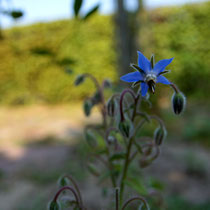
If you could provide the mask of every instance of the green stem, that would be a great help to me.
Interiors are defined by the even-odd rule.
[[[125,180],[127,176],[127,172],[129,165],[129,161],[130,163],[129,159],[132,146],[132,145],[134,138],[132,138],[134,137],[130,138],[129,143],[127,148],[126,157],[123,170],[122,176],[120,184],[120,204],[122,205],[123,200],[124,186],[124,180]]]
[[[130,199],[123,205],[122,210],[126,210],[124,209],[132,202],[136,200],[139,200],[143,203],[147,210],[150,210],[150,208],[146,200],[142,197],[138,196],[139,197],[134,197]]]
[[[121,180],[120,185],[120,203],[122,207],[123,198],[124,188],[124,182],[127,176],[127,173],[130,162],[130,156],[132,145],[135,140],[135,137],[131,137],[129,140],[129,142],[127,148],[126,156],[124,166]],[[132,121],[134,121],[137,110],[138,105],[139,101],[140,97],[141,98],[138,94],[135,98],[134,103],[134,108],[132,117]]]
[[[137,111],[138,104],[140,97],[140,95],[137,95],[136,99],[135,97],[135,104],[133,113],[132,118],[132,120],[133,122]]]
[[[116,210],[119,210],[119,188],[116,188],[115,194],[116,193],[115,197],[116,201],[115,200],[116,204]]]
[[[81,194],[79,188],[77,184],[74,180],[70,175],[65,175],[63,176],[70,180],[74,187],[78,195],[79,202],[81,203],[81,206],[83,206],[83,203]]]
[[[57,200],[59,196],[63,191],[68,190],[72,192],[74,196],[76,202],[79,208],[79,210],[83,210],[84,209],[83,205],[82,207],[78,196],[74,188],[73,188],[69,186],[65,186],[63,187],[58,191],[54,197],[53,201],[56,202],[57,202]]]
[[[114,188],[116,187],[116,183],[113,173],[112,174],[113,169],[113,165],[111,164],[110,164],[111,178],[112,184]]]
[[[170,85],[176,93],[179,93],[180,91],[176,85],[172,83]]]

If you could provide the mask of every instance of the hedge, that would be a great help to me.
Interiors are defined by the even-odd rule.
[[[42,102],[47,103],[64,103],[81,99],[93,90],[93,85],[88,81],[82,86],[78,88],[74,87],[73,82],[76,75],[86,72],[93,74],[100,80],[104,78],[109,78],[114,81],[118,81],[116,59],[114,35],[114,27],[111,16],[101,16],[97,15],[92,17],[87,21],[69,20],[58,21],[49,23],[42,23],[29,26],[12,28],[4,31],[4,39],[0,41],[0,96],[0,103],[5,104],[13,104],[36,103]],[[209,77],[210,79],[210,35],[210,2],[200,4],[195,4],[178,7],[162,8],[144,12],[141,16],[143,24],[139,36],[140,46],[140,50],[149,57],[151,53],[156,53],[156,60],[165,58],[176,57],[170,67],[173,73],[168,75],[169,78],[176,82],[189,98],[204,99],[208,98],[210,86]]]

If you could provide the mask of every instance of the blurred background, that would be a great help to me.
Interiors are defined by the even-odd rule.
[[[85,160],[88,155],[83,138],[82,132],[85,125],[91,122],[100,121],[97,109],[91,118],[85,118],[82,109],[82,100],[94,91],[94,86],[88,81],[83,85],[76,88],[73,81],[77,75],[83,73],[91,73],[100,81],[108,77],[113,83],[113,89],[117,90],[124,84],[118,80],[120,76],[131,71],[128,64],[136,63],[137,57],[136,50],[140,50],[149,58],[153,52],[156,56],[156,61],[167,58],[176,57],[170,66],[171,73],[167,75],[170,80],[177,84],[187,97],[187,107],[184,114],[178,117],[173,114],[171,106],[171,97],[173,92],[170,88],[163,85],[158,86],[155,95],[151,97],[154,105],[151,111],[159,115],[164,119],[168,132],[168,137],[164,143],[160,157],[155,163],[145,170],[145,176],[153,180],[157,187],[163,193],[167,208],[171,210],[210,210],[210,99],[209,95],[210,85],[210,2],[199,0],[173,0],[169,1],[157,0],[83,0],[79,6],[72,0],[26,0],[0,0],[0,187],[0,210],[38,210],[46,209],[46,204],[52,197],[56,188],[56,181],[61,174],[68,173],[72,174],[79,183],[86,201],[91,209],[97,209],[104,204],[103,195],[108,189],[104,188],[103,193],[99,190],[97,182],[86,170]],[[93,202],[94,197],[99,197],[97,202]]]

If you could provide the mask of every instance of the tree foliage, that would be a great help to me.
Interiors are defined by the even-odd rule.
[[[179,7],[163,8],[157,9],[146,14],[144,18],[145,23],[140,36],[141,44],[148,54],[152,51],[159,54],[159,59],[167,57],[175,57],[173,64],[170,66],[173,72],[170,76],[179,86],[181,90],[183,90],[187,96],[197,97],[201,99],[206,99],[208,96],[208,90],[210,89],[210,85],[208,81],[210,76],[209,66],[210,66],[210,43],[209,37],[210,31],[209,25],[210,19],[210,1],[202,4],[195,4]]]
[[[15,28],[5,31],[5,39],[1,42],[0,55],[1,59],[0,70],[0,87],[1,103],[17,104],[22,103],[36,102],[59,103],[76,100],[80,99],[92,91],[95,87],[87,81],[84,86],[76,90],[74,86],[73,81],[78,74],[85,73],[90,73],[96,76],[100,81],[105,78],[111,78],[115,80],[116,76],[115,65],[115,55],[113,47],[113,27],[111,23],[111,17],[96,16],[97,18],[90,18],[86,23],[76,20],[69,20],[43,24],[37,24],[25,27]]]
[[[86,96],[93,90],[94,86],[85,80],[85,85],[76,90],[73,85],[73,81],[78,74],[86,73],[90,73],[100,80],[107,78],[116,81],[117,76],[116,65],[116,55],[114,39],[114,26],[112,21],[112,17],[95,15],[90,17],[88,21],[68,20],[16,28],[4,31],[5,39],[1,41],[0,56],[1,60],[0,67],[0,103],[17,104],[35,102],[58,103],[78,100]],[[157,60],[169,57],[176,57],[170,67],[173,73],[167,77],[176,82],[189,98],[192,97],[203,99],[209,98],[208,95],[210,73],[209,69],[210,63],[210,47],[209,38],[210,30],[209,26],[210,14],[210,1],[202,4],[189,5],[180,7],[162,8],[144,13],[142,18],[141,33],[139,37],[142,48],[138,50],[142,50],[147,57],[152,52],[158,55]]]

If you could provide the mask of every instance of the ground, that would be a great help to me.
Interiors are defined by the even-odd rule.
[[[83,143],[82,130],[89,119],[85,118],[81,110],[81,103],[76,105],[50,106],[31,106],[15,108],[0,108],[0,142],[0,201],[2,210],[11,210],[46,209],[47,202],[51,199],[54,194],[54,190],[57,189],[56,182],[60,175],[67,172],[71,173],[80,184],[85,201],[91,209],[97,209],[99,205],[103,205],[103,201],[99,199],[101,193],[95,179],[86,172],[85,163],[81,162],[78,167],[77,159],[81,157],[83,152],[78,145]],[[144,172],[147,177],[152,176],[160,181],[164,186],[166,197],[175,194],[195,205],[199,205],[202,203],[210,202],[210,155],[209,150],[195,144],[189,145],[185,143],[174,143],[177,141],[166,141],[162,147],[160,157],[148,168]],[[98,114],[94,114],[91,119],[95,120],[99,120]],[[97,204],[93,201],[97,196]],[[206,210],[210,208],[206,207]]]

